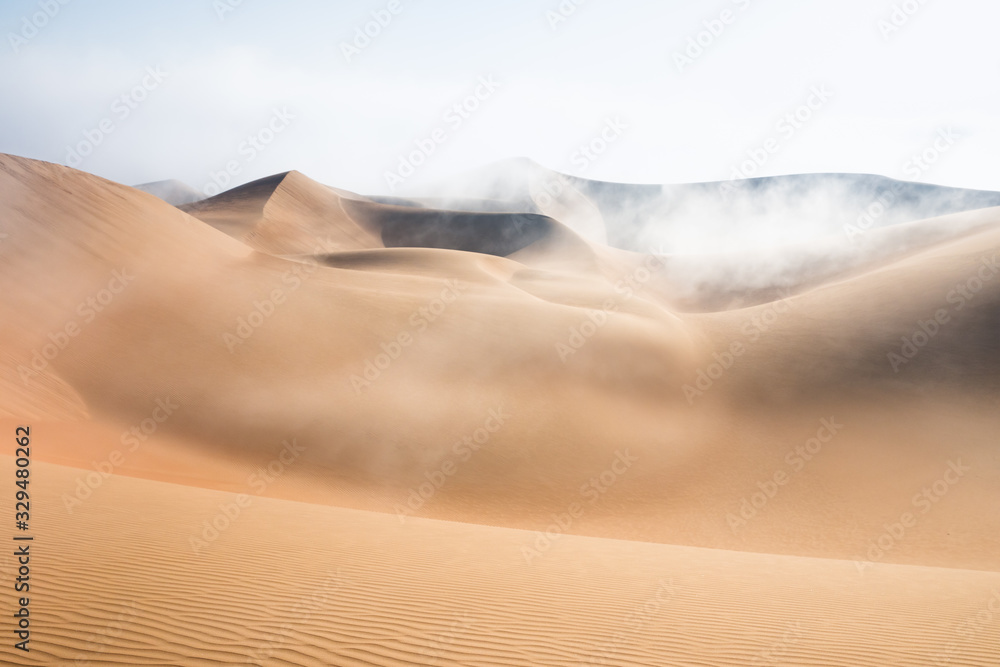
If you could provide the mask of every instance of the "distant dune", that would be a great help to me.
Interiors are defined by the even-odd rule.
[[[871,174],[804,174],[689,184],[645,185],[603,182],[563,174],[526,159],[514,159],[487,166],[466,176],[434,187],[436,199],[474,210],[488,210],[498,206],[536,212],[561,209],[568,215],[558,216],[565,224],[595,231],[603,223],[609,245],[627,250],[645,252],[650,244],[662,247],[662,252],[714,252],[723,247],[745,249],[839,235],[849,240],[860,239],[870,230],[970,210],[1000,206],[1000,193],[901,181]]]
[[[896,187],[899,203],[855,238],[844,232],[859,206],[897,182],[870,175],[807,175],[748,181],[723,201],[716,184],[629,187],[562,177],[558,195],[540,196],[537,166],[514,163],[527,179],[474,176],[426,199],[371,198],[321,184],[292,170],[177,208],[140,191],[64,167],[2,154],[0,161],[0,316],[0,421],[33,426],[41,578],[36,665],[87,657],[94,664],[483,665],[668,664],[931,665],[994,665],[1000,642],[994,627],[976,621],[1000,588],[1000,430],[1000,194],[906,184]],[[802,234],[782,234],[778,221],[807,211]],[[116,621],[123,632],[95,643],[92,635]]]
[[[153,195],[163,200],[172,205],[178,206],[195,202],[205,198],[201,193],[185,183],[175,180],[167,180],[142,184],[134,186],[137,189]]]

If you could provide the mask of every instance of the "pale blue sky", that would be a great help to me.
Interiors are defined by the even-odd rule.
[[[0,151],[63,163],[74,162],[69,149],[100,140],[78,163],[81,169],[128,184],[177,177],[202,191],[232,162],[239,168],[232,184],[293,168],[335,186],[362,192],[388,192],[385,173],[441,127],[443,140],[402,187],[418,191],[422,184],[505,157],[528,156],[550,167],[601,179],[632,182],[683,182],[726,179],[773,137],[776,147],[752,175],[824,171],[872,172],[906,178],[910,156],[933,147],[938,131],[950,127],[957,138],[916,180],[999,190],[1000,49],[995,48],[1000,3],[985,0],[804,2],[800,0],[721,0],[714,2],[563,0],[562,7],[576,9],[553,29],[550,12],[558,11],[560,0],[485,2],[398,0],[399,13],[349,63],[341,49],[389,0],[346,2],[244,0],[220,18],[218,6],[231,0],[112,1],[6,0],[0,5],[0,90]],[[617,118],[627,127],[581,172],[578,147],[599,137],[608,120]],[[460,124],[447,119],[449,107],[474,92],[481,76],[500,83]],[[795,127],[778,122],[809,100],[814,85],[833,93]],[[704,52],[680,69],[674,56],[713,26],[719,35],[703,34]],[[886,36],[878,25],[905,4],[914,14],[896,14],[900,28]],[[274,121],[274,109],[285,110],[295,118]],[[149,68],[166,73],[160,83],[146,74]],[[257,134],[259,150],[243,142]]]

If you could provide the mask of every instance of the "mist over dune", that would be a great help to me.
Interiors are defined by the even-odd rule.
[[[690,184],[646,185],[594,181],[551,170],[523,157],[494,164],[429,188],[432,198],[383,198],[379,201],[407,206],[484,212],[496,211],[544,214],[555,218],[587,240],[626,251],[667,256],[664,272],[669,273],[676,307],[689,310],[715,310],[750,305],[863,270],[890,259],[897,259],[945,240],[984,229],[990,216],[956,214],[1000,206],[1000,193],[907,182],[869,174],[805,174]]]
[[[172,205],[178,206],[195,202],[204,199],[204,195],[182,181],[174,180],[167,180],[147,183],[133,186],[139,190],[154,195]]]
[[[59,593],[91,610],[114,583],[102,549],[66,556],[87,535],[101,543],[124,534],[117,576],[141,588],[127,638],[107,653],[121,661],[272,660],[264,664],[435,664],[426,652],[444,607],[480,618],[435,655],[446,664],[577,664],[605,651],[613,664],[687,664],[711,655],[714,665],[748,665],[774,642],[773,625],[803,618],[811,637],[788,651],[801,664],[880,665],[882,644],[918,665],[950,640],[952,628],[989,603],[1000,565],[1000,464],[995,452],[1000,415],[1000,193],[945,188],[855,174],[813,174],[749,180],[723,195],[720,184],[653,186],[588,182],[517,160],[416,198],[369,197],[317,182],[297,170],[273,175],[202,200],[171,205],[163,187],[129,188],[71,168],[0,154],[0,317],[5,322],[0,371],[0,415],[6,424],[29,418],[40,442],[34,459],[46,476],[44,522],[58,527],[63,554],[47,556],[46,624],[60,628]],[[256,631],[308,592],[304,580],[341,567],[335,586],[268,655],[248,652]],[[653,597],[658,607],[612,655],[599,638],[618,626],[592,628],[593,618],[622,615]],[[1000,649],[996,633],[976,632],[962,644],[960,664],[989,666]],[[37,639],[46,658],[67,660],[85,640],[54,631]],[[207,623],[200,654],[159,617]],[[844,229],[887,190],[897,199],[855,236]],[[156,558],[177,595],[166,597],[141,574],[145,558]],[[711,651],[669,628],[724,634],[727,645]],[[240,609],[264,589],[275,594],[243,623]],[[549,634],[524,618],[561,611]],[[489,645],[497,662],[463,662]],[[447,565],[458,552],[475,554],[477,565]],[[857,620],[899,616],[905,624]],[[669,583],[646,591],[649,576]]]
[[[663,252],[715,252],[720,249],[763,249],[771,246],[843,234],[848,241],[862,237],[870,230],[969,210],[1000,206],[1000,192],[973,190],[897,180],[872,174],[799,174],[687,184],[645,185],[596,181],[554,171],[522,157],[490,165],[462,177],[429,188],[443,201],[474,209],[501,204],[535,212],[561,205],[568,213],[562,220],[571,226],[579,219],[581,226],[591,225],[595,210],[603,222],[610,246],[642,252],[652,244],[662,247]]]

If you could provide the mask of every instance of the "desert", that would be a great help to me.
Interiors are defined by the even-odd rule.
[[[1000,186],[995,173],[994,92],[983,84],[995,8],[851,3],[828,9],[734,1],[715,7],[521,1],[502,7],[436,3],[180,3],[171,8],[37,1],[0,10],[10,32],[0,80],[12,93],[0,116],[0,427],[0,512],[7,522],[0,557],[3,665],[684,666],[994,667],[1000,663]]]

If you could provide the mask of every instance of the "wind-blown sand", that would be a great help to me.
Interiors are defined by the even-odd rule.
[[[0,316],[3,320],[0,406],[3,428],[32,424],[32,495],[37,551],[31,665],[73,660],[81,651],[92,664],[368,664],[861,665],[996,664],[1000,637],[1000,460],[997,455],[1000,395],[1000,209],[986,208],[870,229],[856,245],[825,231],[813,242],[784,243],[765,255],[640,253],[591,241],[596,214],[613,243],[629,213],[584,187],[539,207],[502,199],[478,207],[370,198],[318,184],[298,172],[277,175],[178,209],[146,193],[52,164],[0,155]],[[12,494],[0,494],[0,508],[12,514]]]

